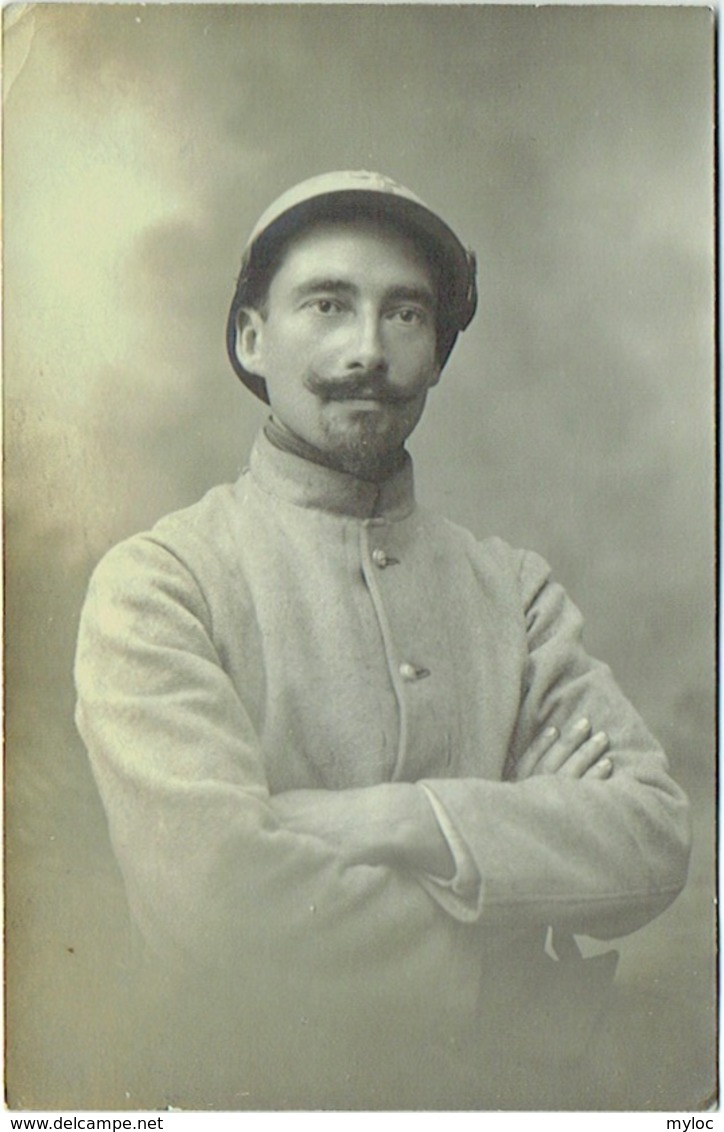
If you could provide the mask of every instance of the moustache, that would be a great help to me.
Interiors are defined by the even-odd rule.
[[[412,400],[415,396],[392,387],[379,373],[363,373],[355,374],[354,378],[323,378],[315,374],[310,374],[305,380],[305,385],[309,391],[326,401],[366,400],[388,402],[394,404],[402,404]]]

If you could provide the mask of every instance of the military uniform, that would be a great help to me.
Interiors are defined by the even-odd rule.
[[[688,831],[685,799],[667,773],[665,757],[604,666],[590,659],[581,647],[581,617],[537,555],[515,551],[496,538],[478,543],[465,531],[415,506],[410,462],[383,485],[374,485],[278,450],[262,434],[243,477],[112,550],[96,571],[83,615],[77,663],[78,723],[90,753],[135,918],[152,949],[181,968],[224,973],[229,995],[249,983],[266,988],[267,1025],[289,1023],[288,1038],[313,1047],[317,1032],[349,1046],[349,1066],[360,1067],[354,1033],[387,1035],[402,1022],[411,1048],[442,1039],[483,1066],[491,1022],[499,1038],[533,1014],[532,997],[544,972],[545,927],[609,938],[631,931],[661,911],[679,891],[685,876]],[[269,802],[276,793],[303,788],[335,790],[392,781],[428,789],[475,862],[480,884],[462,895],[430,878],[381,867],[344,867],[323,841],[285,831]],[[542,728],[582,715],[595,719],[610,733],[614,773],[609,781],[577,781],[553,775],[512,782],[508,770]]]
[[[389,471],[353,474],[271,426],[257,439],[248,469],[236,484],[213,489],[203,500],[111,550],[95,571],[82,617],[77,655],[78,725],[89,751],[134,917],[153,965],[142,987],[154,1004],[130,1030],[138,1039],[137,1073],[148,1078],[147,1096],[188,1107],[506,1107],[543,1104],[547,1089],[560,1104],[565,1065],[590,1042],[601,986],[611,979],[613,959],[581,963],[572,947],[573,932],[608,938],[632,931],[664,909],[684,884],[688,852],[687,801],[669,776],[664,755],[605,667],[584,653],[579,614],[540,558],[492,538],[482,542],[415,504],[411,460],[399,450]],[[240,361],[240,323],[260,307],[287,243],[317,219],[397,225],[425,256],[424,281],[434,280],[434,335],[422,330],[421,367],[405,373],[419,405],[476,308],[475,261],[448,226],[409,191],[377,174],[349,173],[316,177],[277,200],[251,233],[229,316],[227,341],[234,370],[257,397],[268,400],[267,382]],[[390,864],[348,864],[325,838],[286,825],[274,800],[295,790],[333,791],[343,806],[350,787],[373,791],[390,783],[426,805],[450,850],[455,872],[450,879]],[[517,781],[514,767],[546,726],[565,728],[584,715],[609,734],[610,777],[538,775]],[[556,965],[543,954],[548,926],[574,953]],[[297,374],[305,410],[319,408]],[[332,298],[348,322],[354,322],[352,306]],[[402,319],[384,325],[397,336]],[[379,417],[396,411],[380,402]]]

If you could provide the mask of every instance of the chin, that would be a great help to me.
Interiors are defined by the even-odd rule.
[[[381,420],[373,413],[362,412],[353,419],[325,430],[325,451],[329,459],[342,470],[360,476],[377,473],[398,459],[412,428],[404,426],[398,421],[393,422]]]

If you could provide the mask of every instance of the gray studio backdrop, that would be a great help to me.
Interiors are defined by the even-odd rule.
[[[89,572],[109,545],[239,473],[264,413],[230,373],[223,351],[223,325],[245,233],[266,203],[290,183],[320,171],[345,167],[379,169],[409,185],[445,215],[480,255],[480,314],[458,345],[412,446],[424,502],[474,530],[543,552],[587,616],[589,649],[607,660],[670,754],[672,766],[694,801],[696,848],[689,887],[664,917],[621,944],[620,978],[629,1046],[611,1081],[610,1108],[700,1108],[714,1090],[713,857],[713,361],[712,14],[704,8],[580,8],[389,6],[103,6],[41,5],[5,9],[5,314],[8,1090],[14,1107],[121,1107],[130,1100],[113,1049],[99,1049],[105,988],[124,961],[126,932],[120,883],[82,748],[74,730],[71,667],[78,614]]]

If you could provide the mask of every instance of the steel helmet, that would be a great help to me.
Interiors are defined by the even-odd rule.
[[[469,325],[477,306],[475,254],[467,250],[449,226],[411,191],[382,174],[363,171],[340,171],[319,175],[295,185],[280,196],[262,214],[248,238],[227,322],[227,350],[234,370],[248,388],[263,401],[269,402],[264,379],[246,371],[239,361],[236,350],[237,316],[242,307],[255,307],[262,301],[286,243],[308,225],[316,221],[367,218],[396,223],[422,246],[427,257],[434,265],[439,277],[440,300],[437,315],[437,351],[441,369],[446,362],[459,333]]]

